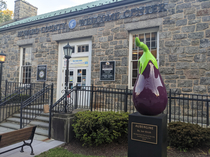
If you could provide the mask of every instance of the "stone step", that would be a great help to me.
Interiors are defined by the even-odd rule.
[[[46,122],[49,122],[49,116],[44,116],[42,115],[35,118],[35,119]],[[29,118],[28,114],[24,114],[21,116],[25,119],[29,119]],[[13,117],[14,119],[14,117],[19,118],[20,118],[20,114],[14,114]]]
[[[0,126],[0,134],[8,132],[15,131],[15,129],[12,129]]]
[[[38,113],[34,110],[24,110],[23,113],[24,115],[24,113],[26,114],[30,113],[28,114],[34,114]],[[40,112],[40,115],[44,116],[48,116],[49,118],[49,113]]]
[[[43,111],[43,107],[35,107],[37,108],[33,107],[26,107],[28,108],[24,108],[23,111],[28,110],[34,110]]]
[[[49,113],[45,113],[43,112],[42,111],[41,116],[45,116],[49,117]]]
[[[20,129],[20,125],[19,125],[15,123],[3,122],[4,123],[0,123],[0,126],[3,127],[16,130]]]
[[[36,128],[35,134],[37,134],[43,136],[48,136],[48,130],[40,128]]]
[[[35,120],[31,122],[30,125],[31,125],[44,128],[48,129],[49,127],[49,123],[37,121]]]
[[[34,138],[34,140],[43,141],[47,140],[48,138],[48,136],[45,136],[39,135],[35,133]]]
[[[17,123],[20,124],[20,118],[10,117],[12,118],[7,118],[6,121],[9,122],[13,122],[17,124]]]
[[[42,116],[38,116],[37,118],[36,116],[36,120],[37,120],[49,123],[49,117]]]

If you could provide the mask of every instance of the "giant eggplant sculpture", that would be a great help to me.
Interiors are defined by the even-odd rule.
[[[144,115],[157,115],[164,111],[165,108],[167,104],[167,94],[166,89],[158,69],[158,65],[156,60],[154,56],[152,55],[147,46],[142,41],[141,43],[138,37],[135,40],[137,46],[143,49],[144,52],[138,62],[139,66],[139,72],[133,91],[133,100],[136,110],[140,113]]]

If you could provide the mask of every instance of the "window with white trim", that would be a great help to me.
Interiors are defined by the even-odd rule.
[[[134,86],[139,72],[138,67],[138,62],[139,58],[143,55],[143,50],[135,45],[135,38],[137,37],[139,38],[141,42],[145,43],[148,47],[150,51],[158,61],[159,53],[158,55],[159,46],[158,33],[158,29],[156,28],[153,29],[149,29],[138,31],[134,31],[130,33],[129,44],[130,45],[129,50],[129,87],[131,90]]]
[[[32,48],[30,47],[23,47],[22,50],[22,54],[21,52],[22,56],[21,69],[21,75],[20,82],[24,83],[25,84],[30,84],[31,82],[31,77],[32,61]]]
[[[78,46],[78,52],[77,50],[78,53],[83,52],[89,52],[89,45],[80,45],[82,46]]]

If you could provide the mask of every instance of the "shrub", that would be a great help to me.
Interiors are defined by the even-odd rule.
[[[168,135],[169,145],[182,149],[182,150],[199,146],[210,139],[209,133],[210,133],[208,128],[203,128],[196,124],[193,124],[181,122],[172,122],[168,124]]]
[[[105,112],[101,112],[93,111],[95,112],[88,111],[84,111],[86,112],[79,112],[75,114],[75,118],[73,126],[73,130],[75,133],[75,137],[81,141],[83,142],[83,146],[86,145],[97,145],[95,146],[105,143],[110,143],[114,140],[126,134],[127,136],[128,128],[128,113]]]

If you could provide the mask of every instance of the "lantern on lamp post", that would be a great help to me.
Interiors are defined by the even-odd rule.
[[[67,45],[63,47],[65,57],[67,60],[67,65],[66,63],[67,66],[65,76],[65,109],[64,110],[66,114],[67,112],[67,99],[68,87],[68,83],[69,69],[69,60],[71,57],[73,49],[69,44],[69,42]]]
[[[4,63],[6,58],[6,54],[2,53],[0,53],[0,61],[1,65],[0,72],[0,99],[1,101],[1,96],[2,92],[1,94],[1,89],[2,75],[2,69],[3,63]]]

